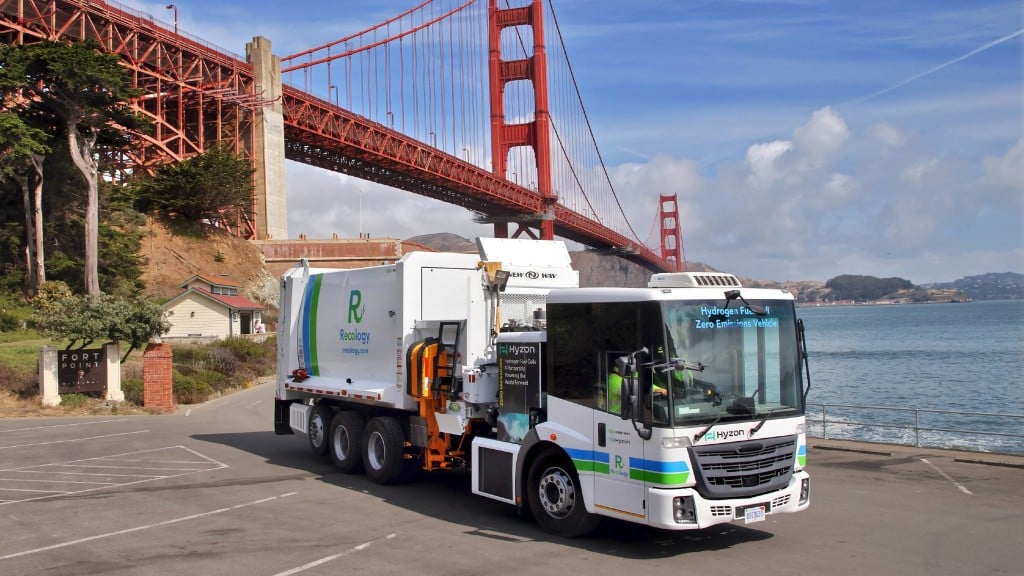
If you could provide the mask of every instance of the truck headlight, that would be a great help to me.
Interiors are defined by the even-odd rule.
[[[688,496],[673,498],[673,516],[675,521],[680,524],[696,524],[696,519],[695,510],[693,498]]]
[[[809,500],[809,478],[803,478],[801,484],[801,488],[799,502],[801,504],[807,503]]]

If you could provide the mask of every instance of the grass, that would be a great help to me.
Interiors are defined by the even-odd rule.
[[[37,366],[40,348],[47,345],[56,345],[51,341],[33,333],[22,333],[22,340],[7,341],[5,337],[13,333],[0,333],[0,363],[7,365],[20,370],[35,371]]]

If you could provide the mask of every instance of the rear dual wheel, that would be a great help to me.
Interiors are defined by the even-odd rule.
[[[329,444],[331,461],[338,470],[344,473],[353,474],[361,472],[363,468],[362,448],[364,432],[364,423],[362,415],[355,411],[345,410],[337,413],[334,417],[330,427]]]
[[[391,484],[403,480],[403,450],[405,439],[402,427],[398,420],[394,417],[382,416],[373,418],[367,425],[364,436],[362,457],[367,477],[379,484]]]

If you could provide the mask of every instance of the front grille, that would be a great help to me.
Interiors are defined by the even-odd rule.
[[[707,498],[714,499],[745,497],[766,493],[787,486],[791,477],[795,461],[796,435],[780,438],[691,447],[691,461],[695,463],[695,472],[698,493]]]

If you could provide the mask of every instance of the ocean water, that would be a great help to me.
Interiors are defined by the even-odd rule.
[[[869,406],[865,409],[827,408],[827,420],[857,424],[827,424],[827,436],[896,443],[1024,454],[1024,301],[979,301],[966,303],[809,307],[797,309],[806,326],[812,387],[808,396],[808,423],[811,435],[822,436],[820,404]],[[919,438],[905,427],[916,425],[937,430],[922,432]],[[921,412],[916,415],[888,408],[936,410],[942,413]],[[974,417],[963,413],[985,414]]]

